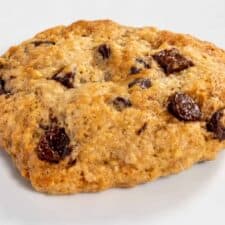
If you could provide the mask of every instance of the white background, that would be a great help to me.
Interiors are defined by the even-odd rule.
[[[111,225],[129,225],[138,224],[161,225],[166,224],[181,225],[197,225],[201,224],[208,225],[214,224],[219,225],[225,225],[225,153],[221,153],[216,161],[197,165],[191,169],[175,176],[164,178],[152,183],[125,190],[116,189],[97,194],[84,194],[69,196],[48,196],[34,192],[27,183],[19,175],[4,152],[0,152],[0,225],[28,225],[41,224],[68,225],[72,224]],[[126,25],[137,26],[152,25],[161,28],[191,34],[203,39],[216,43],[220,47],[225,48],[225,0],[206,0],[202,1],[192,0],[183,1],[179,0],[151,0],[125,1],[120,0],[106,1],[101,0],[61,1],[54,0],[24,1],[0,0],[0,52],[2,53],[10,46],[30,37],[36,33],[46,28],[60,24],[67,24],[80,19],[96,19],[109,18]]]

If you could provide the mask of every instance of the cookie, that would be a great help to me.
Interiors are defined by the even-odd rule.
[[[225,81],[225,52],[212,44],[197,39],[191,36],[160,30],[151,27],[137,28],[123,26],[108,20],[103,21],[79,21],[69,26],[59,26],[40,33],[17,46],[10,48],[0,59],[0,143],[2,148],[8,152],[22,176],[28,179],[37,191],[55,194],[64,194],[82,192],[95,192],[114,187],[129,187],[156,179],[163,176],[180,172],[198,162],[214,159],[219,151],[225,146]]]

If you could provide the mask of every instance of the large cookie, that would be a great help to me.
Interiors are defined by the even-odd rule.
[[[10,48],[0,59],[0,144],[10,155],[22,175],[28,179],[37,191],[62,194],[69,193],[98,191],[113,187],[128,187],[181,171],[200,161],[215,159],[217,152],[225,145],[225,119],[224,115],[225,97],[225,52],[209,43],[198,40],[188,35],[177,34],[148,27],[142,28],[125,27],[110,21],[79,21],[67,27],[60,26],[45,31],[15,47]]]

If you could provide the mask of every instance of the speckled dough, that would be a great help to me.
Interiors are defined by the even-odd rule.
[[[222,109],[225,105],[225,52],[212,44],[198,40],[188,35],[178,34],[149,27],[139,28],[125,27],[111,21],[79,21],[69,26],[59,26],[45,31],[15,47],[11,47],[0,59],[0,145],[12,158],[22,176],[28,179],[37,191],[58,194],[99,191],[113,187],[129,187],[184,170],[197,162],[214,159],[219,150],[224,147],[225,129]]]

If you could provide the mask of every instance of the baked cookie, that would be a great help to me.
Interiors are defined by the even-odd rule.
[[[111,21],[80,21],[68,26],[59,26],[40,33],[19,45],[11,48],[0,58],[0,146],[9,153],[23,177],[29,179],[33,187],[38,191],[54,194],[62,194],[82,192],[94,192],[113,187],[128,187],[164,176],[182,171],[197,162],[214,159],[219,150],[225,146],[225,81],[225,52],[212,44],[198,40],[188,35],[178,34],[149,27],[139,28],[125,27]]]

